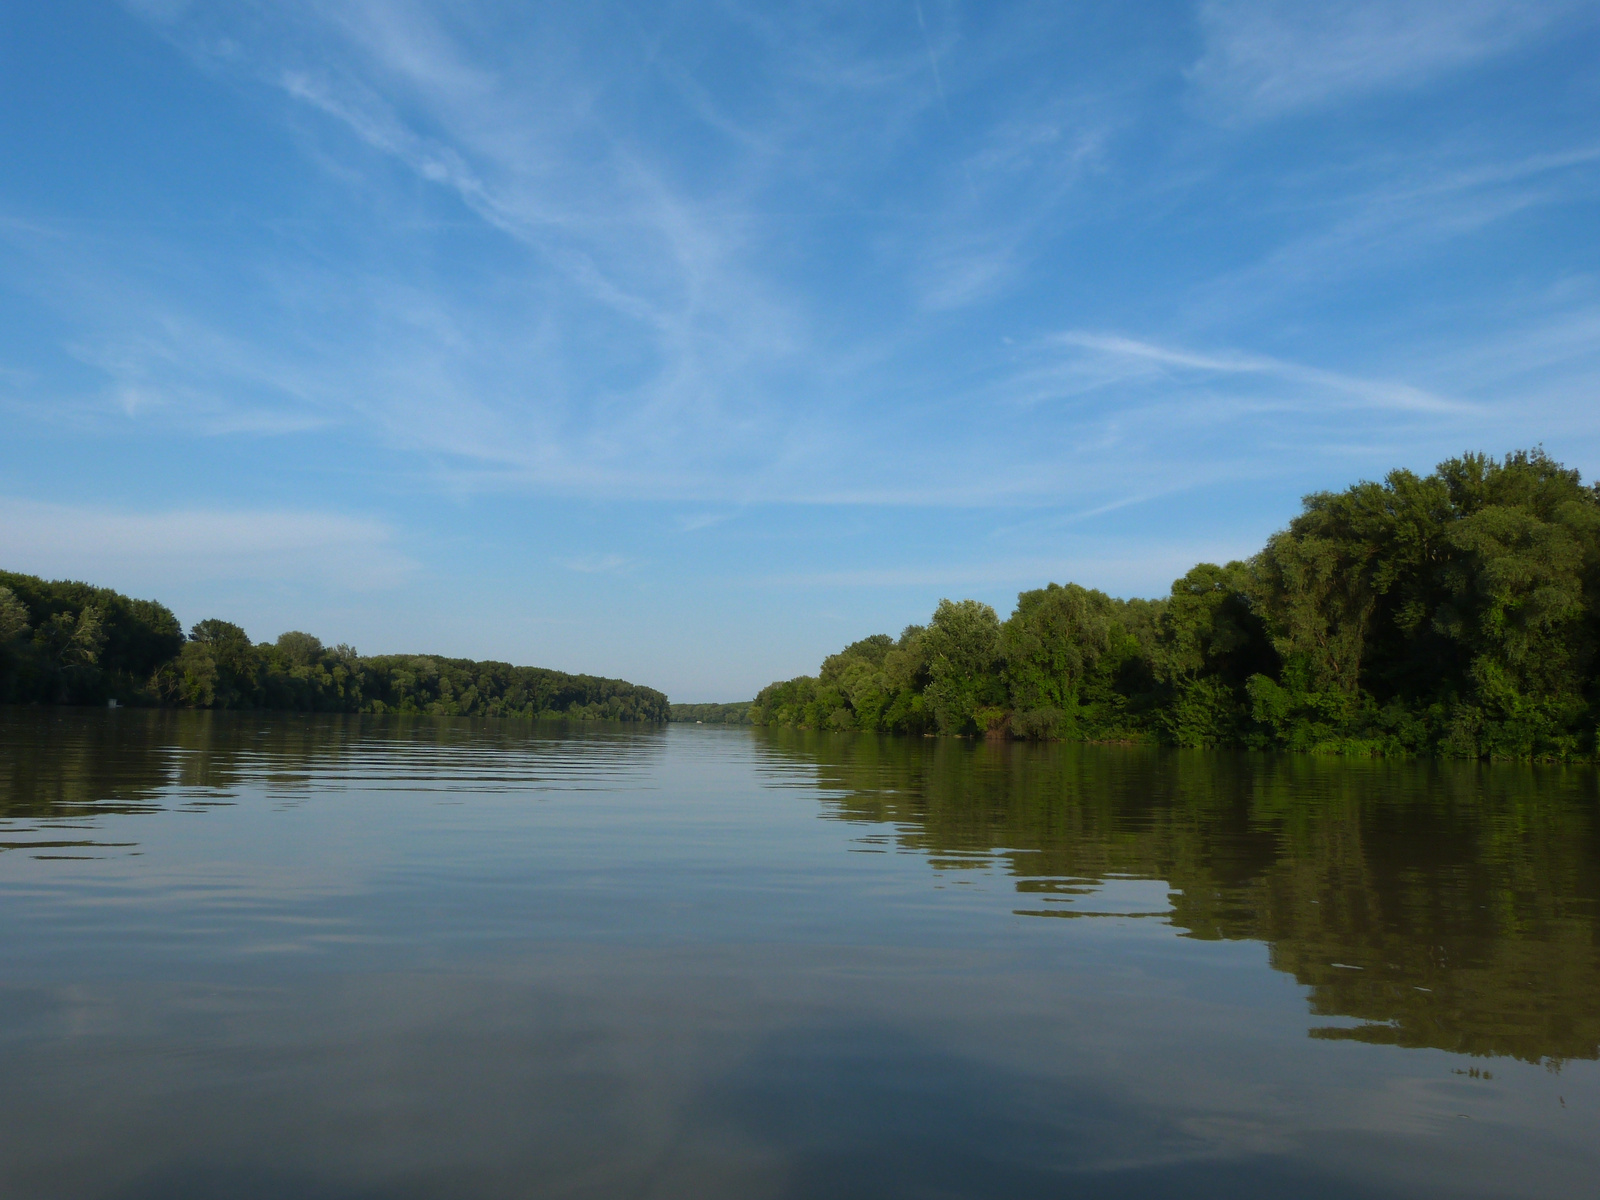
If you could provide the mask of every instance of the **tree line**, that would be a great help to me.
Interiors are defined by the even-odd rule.
[[[748,725],[751,703],[746,701],[733,703],[674,703],[670,705],[669,720],[676,723]]]
[[[507,664],[425,655],[363,656],[347,645],[326,646],[313,635],[292,630],[271,642],[254,643],[240,626],[216,618],[200,621],[185,635],[175,615],[163,605],[85,584],[0,571],[0,702],[147,705],[212,709],[252,709],[309,712],[414,713],[508,717],[564,716],[569,718],[661,722],[668,718],[668,701],[664,693],[624,681]]]
[[[1600,700],[1600,489],[1537,450],[1450,459],[1425,476],[1398,469],[1383,480],[1306,496],[1301,513],[1249,561],[1196,565],[1157,600],[1119,599],[1071,583],[1022,592],[1007,620],[977,600],[941,601],[928,624],[864,638],[825,659],[818,674],[770,684],[743,715],[752,724],[818,729],[1268,748],[1344,753],[1595,759]]]

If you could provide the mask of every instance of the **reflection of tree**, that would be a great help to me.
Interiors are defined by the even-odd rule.
[[[1032,911],[1070,912],[1070,898],[1114,875],[1168,881],[1172,921],[1186,936],[1267,942],[1273,964],[1310,988],[1313,1014],[1361,1020],[1357,1027],[1314,1028],[1312,1036],[1536,1059],[1600,1058],[1600,814],[1593,771],[1463,763],[1376,761],[1071,746],[900,740],[771,731],[762,740],[776,759],[814,769],[834,817],[894,826],[897,844],[942,862],[993,862],[1010,872]]]
[[[93,711],[20,708],[7,710],[0,728],[0,816],[44,819],[155,811],[163,806],[165,790],[176,786],[222,793],[238,785],[243,777],[266,770],[269,778],[295,774],[295,763],[336,758],[356,722],[338,721],[266,722],[220,714],[153,710]]]
[[[172,780],[172,758],[156,730],[170,723],[174,714],[148,713],[132,714],[92,713],[57,709],[19,708],[7,710],[0,726],[0,818],[71,818],[109,812],[150,811],[161,788]]]
[[[149,811],[175,803],[187,805],[253,785],[275,795],[317,789],[408,787],[439,785],[478,790],[539,790],[550,776],[636,768],[658,747],[665,732],[658,726],[347,714],[259,715],[232,712],[139,709],[87,710],[15,707],[0,709],[0,818],[66,818]]]

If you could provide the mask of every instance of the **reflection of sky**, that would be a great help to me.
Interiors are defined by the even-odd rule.
[[[1039,915],[1077,915],[1154,917],[1171,915],[1170,891],[1167,882],[1160,880],[1109,877],[1098,881],[1067,881],[1064,886],[1038,898],[1046,907],[1034,911]],[[1019,884],[1019,891],[1028,892],[1027,884]]]
[[[966,1195],[1057,1194],[1064,1174],[1092,1172],[1096,1194],[1460,1194],[1573,1195],[1598,1166],[1592,1136],[1600,1089],[1594,1063],[1569,1062],[1558,1076],[1525,1063],[1309,1039],[1306,991],[1269,965],[1263,944],[1185,939],[1163,919],[1018,920],[1018,882],[1001,865],[939,869],[922,853],[851,854],[871,826],[823,819],[802,767],[778,768],[744,734],[677,729],[592,742],[597,772],[583,772],[583,744],[504,736],[493,754],[379,743],[362,748],[291,790],[264,778],[293,774],[267,754],[236,774],[231,805],[194,810],[188,788],[169,787],[162,811],[95,819],[93,838],[137,842],[137,853],[75,863],[1,854],[0,1171],[8,1195],[175,1195],[183,1191],[343,1194],[403,1187],[471,1196],[568,1187],[576,1194],[889,1195],[945,1187]],[[1060,907],[1130,914],[1167,907],[1162,880],[1076,880]],[[403,786],[407,754],[431,776]],[[388,762],[368,786],[351,764]],[[1454,1073],[1489,1065],[1491,1080]]]

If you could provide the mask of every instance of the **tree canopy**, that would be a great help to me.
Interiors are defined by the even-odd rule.
[[[658,722],[668,719],[668,698],[658,691],[623,681],[508,664],[422,655],[361,656],[348,645],[328,647],[312,634],[291,630],[272,642],[254,643],[242,627],[217,618],[198,621],[185,636],[175,615],[163,606],[85,584],[0,572],[0,701],[44,703],[124,703],[197,708],[536,717],[547,716]]]
[[[753,724],[911,733],[1154,741],[1186,746],[1279,747],[1319,751],[1559,758],[1595,758],[1600,710],[1600,490],[1537,450],[1451,459],[1425,477],[1401,469],[1376,482],[1305,497],[1302,512],[1249,561],[1196,565],[1160,600],[1119,599],[1071,583],[1023,592],[1006,621],[977,600],[941,601],[928,626],[863,639],[826,659],[819,674],[771,684],[748,710]]]

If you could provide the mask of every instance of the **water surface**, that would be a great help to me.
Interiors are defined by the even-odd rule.
[[[197,1197],[1592,1196],[1600,1163],[1600,797],[1593,771],[1504,765],[1364,762],[1107,747],[1005,745],[709,729],[0,709],[0,1194],[9,1197]]]

